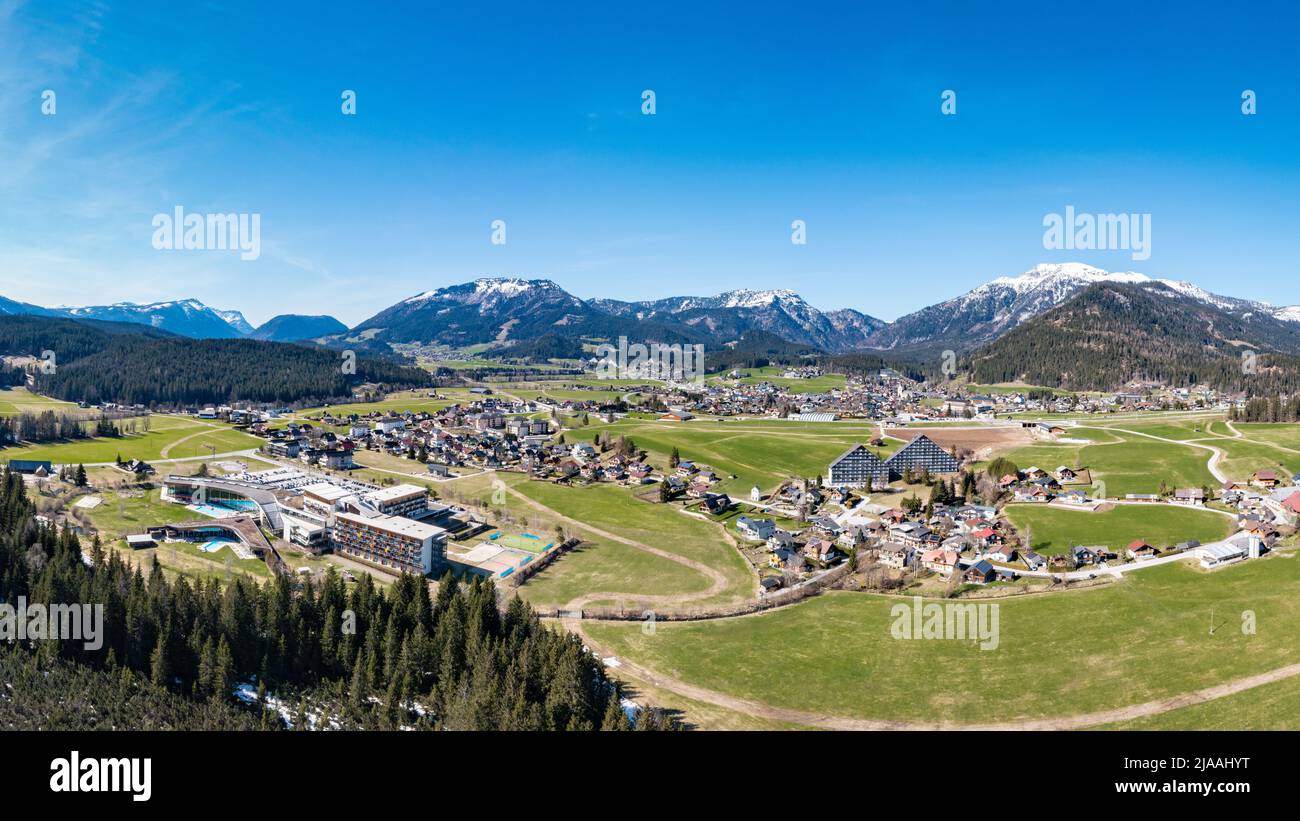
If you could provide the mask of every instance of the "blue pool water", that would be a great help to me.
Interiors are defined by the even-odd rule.
[[[200,514],[214,518],[222,518],[234,515],[234,511],[228,508],[210,504],[196,504],[191,507]]]

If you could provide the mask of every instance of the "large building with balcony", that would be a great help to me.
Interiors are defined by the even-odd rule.
[[[335,514],[330,536],[337,552],[392,570],[429,574],[446,560],[446,530],[402,517],[379,514],[370,516],[353,513],[340,512]]]
[[[909,470],[924,470],[931,474],[956,473],[960,467],[960,462],[956,457],[944,450],[932,440],[922,434],[891,456],[886,462],[892,476],[900,477]]]
[[[380,513],[391,516],[403,516],[411,518],[421,518],[428,513],[429,491],[427,487],[410,484],[401,484],[365,493],[361,500],[373,507]]]
[[[848,487],[872,489],[887,486],[890,476],[889,467],[878,456],[863,445],[857,445],[847,451],[831,463],[828,469],[827,482],[831,487]]]

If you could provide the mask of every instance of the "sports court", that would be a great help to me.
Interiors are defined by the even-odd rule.
[[[452,563],[467,571],[497,578],[504,578],[519,568],[533,560],[535,556],[534,552],[519,550],[498,544],[502,540],[499,539],[478,544],[466,552],[458,553],[449,550],[447,556]]]
[[[553,546],[553,542],[549,541],[528,533],[518,534],[496,533],[489,537],[493,544],[503,547],[535,554],[541,553]]]

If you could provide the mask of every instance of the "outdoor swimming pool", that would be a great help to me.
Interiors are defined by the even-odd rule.
[[[194,504],[189,506],[192,510],[206,516],[214,518],[224,518],[233,516],[238,514],[238,512],[225,507],[206,503],[204,504]]]

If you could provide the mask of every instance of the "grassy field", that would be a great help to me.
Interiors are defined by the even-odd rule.
[[[520,474],[486,473],[444,484],[442,491],[446,499],[492,511],[498,518],[505,514],[510,524],[540,536],[553,535],[557,524],[563,524],[566,533],[583,539],[583,546],[563,555],[519,589],[519,595],[537,607],[558,608],[579,597],[595,592],[626,593],[630,598],[636,595],[675,595],[704,593],[710,584],[703,575],[688,567],[597,534],[589,529],[564,523],[557,517],[531,507],[505,493],[502,488],[519,486],[529,482]],[[579,490],[560,488],[571,493]]]
[[[691,605],[730,603],[753,596],[754,581],[746,561],[723,535],[721,527],[682,513],[674,506],[645,502],[633,497],[629,490],[606,485],[570,488],[543,482],[523,482],[515,485],[521,493],[553,510],[596,528],[706,565],[722,573],[728,585],[717,595]],[[707,589],[710,581],[694,569],[585,530],[593,538],[593,546],[565,557],[522,587],[524,597],[535,603],[561,603],[576,596],[597,592],[673,595],[697,593]],[[508,503],[516,511],[537,517],[536,511],[513,498]],[[536,535],[549,535],[550,530],[530,529]]]
[[[1232,522],[1228,517],[1212,512],[1168,505],[1116,505],[1111,510],[1100,512],[1077,511],[1032,504],[1020,504],[1006,506],[1005,514],[1022,534],[1027,526],[1032,530],[1033,549],[1046,555],[1065,554],[1072,545],[1107,545],[1122,555],[1128,544],[1137,539],[1142,539],[1159,548],[1192,539],[1207,543],[1222,539],[1232,531]]]
[[[1218,486],[1218,482],[1210,473],[1206,465],[1211,454],[1209,450],[1171,442],[1165,442],[1108,429],[1070,428],[1061,438],[1087,440],[1089,444],[1061,443],[1038,443],[1009,452],[1006,456],[1023,469],[1032,465],[1051,471],[1061,465],[1072,467],[1077,465],[1090,469],[1093,482],[1104,481],[1109,497],[1121,497],[1130,493],[1156,493],[1162,481],[1170,487]]]
[[[161,565],[167,570],[194,578],[206,577],[227,578],[228,574],[238,573],[260,579],[270,578],[266,564],[259,559],[239,559],[227,548],[215,553],[203,553],[196,545],[187,543],[163,543],[154,548],[132,549],[123,541],[126,535],[143,533],[148,526],[201,519],[200,515],[182,506],[161,501],[161,489],[153,488],[121,495],[117,490],[105,490],[97,493],[104,500],[100,505],[87,511],[86,515],[99,533],[102,542],[107,548],[119,551],[130,561],[147,567],[156,555]]]
[[[215,577],[224,581],[236,574],[246,575],[260,581],[270,578],[270,570],[261,559],[239,559],[228,547],[214,553],[206,553],[200,550],[197,545],[185,542],[164,542],[153,548],[132,550],[122,542],[117,542],[112,547],[131,555],[135,561],[148,565],[156,554],[160,564],[166,569],[192,578]]]
[[[1288,477],[1300,471],[1300,453],[1281,450],[1275,445],[1262,442],[1237,439],[1220,438],[1209,442],[1224,451],[1224,456],[1219,463],[1220,468],[1230,479],[1247,481],[1255,471],[1270,469],[1276,470]]]
[[[836,388],[843,389],[848,382],[843,374],[825,374],[821,376],[806,379],[798,378],[782,378],[786,368],[777,366],[768,367],[741,369],[747,376],[738,381],[742,384],[756,384],[767,382],[794,393],[807,394],[824,393]]]
[[[130,534],[140,534],[147,526],[194,520],[203,518],[181,505],[161,501],[161,489],[153,488],[124,496],[111,490],[96,494],[102,497],[103,503],[88,511],[88,517],[105,538],[121,539]]]
[[[1300,675],[1285,680],[1264,685],[1230,696],[1131,721],[1108,725],[1098,729],[1140,730],[1300,730]]]
[[[638,596],[690,596],[704,593],[710,586],[709,578],[693,568],[602,535],[608,533],[699,562],[717,570],[725,577],[726,587],[716,595],[689,605],[729,603],[753,596],[754,581],[745,561],[723,534],[721,527],[681,513],[677,507],[636,500],[629,489],[608,485],[569,487],[529,480],[518,474],[496,473],[444,483],[441,489],[445,499],[486,509],[504,520],[507,532],[524,531],[550,539],[559,523],[567,534],[580,536],[584,546],[563,556],[520,588],[520,595],[537,606],[551,608],[594,593],[615,594],[610,598],[588,604],[634,603]],[[503,491],[511,487],[553,512],[543,510]],[[562,515],[582,523],[561,522]]]
[[[439,398],[434,399],[429,396],[435,389],[429,389],[395,392],[386,396],[384,400],[376,402],[363,402],[343,403],[329,406],[305,409],[296,412],[292,415],[297,418],[319,418],[327,412],[337,416],[342,416],[351,414],[366,415],[376,411],[383,413],[390,411],[422,411],[435,412],[456,403],[465,404],[477,397],[466,390],[442,388],[436,389]]]
[[[1103,587],[1066,593],[1017,596],[1000,602],[998,649],[982,650],[972,642],[893,639],[891,607],[905,600],[867,594],[834,593],[760,616],[704,622],[660,624],[654,635],[644,635],[636,624],[590,623],[583,627],[604,650],[697,685],[779,706],[858,718],[969,722],[1051,717],[1113,708],[1164,698],[1295,663],[1294,638],[1300,626],[1300,563],[1293,557],[1274,557],[1208,573],[1179,564],[1154,567]],[[1237,626],[1248,609],[1257,617],[1258,631],[1247,636]],[[970,710],[972,704],[987,704],[988,710]]]
[[[111,462],[120,455],[124,459],[138,458],[146,460],[191,458],[210,455],[209,444],[219,453],[256,448],[263,444],[262,440],[224,425],[176,417],[154,416],[150,420],[151,429],[147,432],[110,437],[0,449],[0,462],[12,459],[44,459],[56,464],[86,464]]]
[[[1213,435],[1207,431],[1207,423],[1201,419],[1193,421],[1180,421],[1148,423],[1114,423],[1115,427],[1164,438],[1182,441],[1202,439]]]
[[[31,393],[26,388],[6,388],[0,390],[0,416],[9,415],[14,415],[26,412],[37,413],[49,410],[60,412],[76,412],[80,410],[76,403],[66,402]]]
[[[1238,422],[1233,425],[1245,438],[1274,445],[1293,450],[1300,450],[1300,423],[1242,423]],[[1226,432],[1226,426],[1222,428]]]
[[[677,447],[682,459],[707,464],[720,474],[720,490],[748,498],[749,489],[757,484],[764,492],[771,492],[781,481],[793,477],[812,477],[825,474],[828,464],[850,447],[865,443],[878,432],[876,426],[852,422],[817,423],[770,420],[693,421],[684,423],[623,419],[612,424],[596,423],[566,432],[569,441],[593,441],[599,432],[608,430],[611,436],[627,436],[652,455],[651,462],[664,468],[673,448]],[[884,446],[872,449],[884,459],[903,444],[889,439]]]

